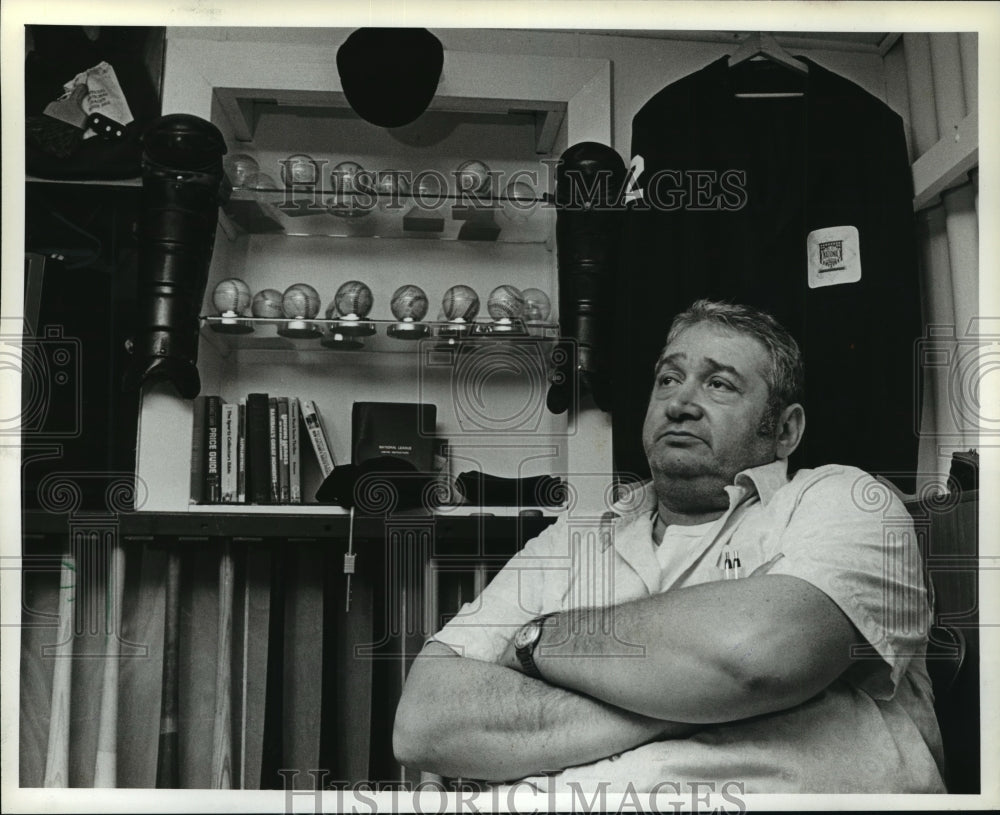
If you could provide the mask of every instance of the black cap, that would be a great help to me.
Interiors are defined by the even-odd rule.
[[[337,52],[337,66],[344,92],[350,105],[361,118],[377,126],[389,128],[402,126],[413,122],[427,109],[437,89],[443,65],[443,48],[441,42],[425,28],[360,28],[351,34]]]
[[[378,515],[393,511],[428,507],[435,502],[437,493],[431,489],[439,479],[439,474],[421,472],[408,460],[393,456],[380,455],[366,460],[360,464],[338,465],[325,479],[317,491],[315,498],[318,503],[334,503],[348,508],[355,507],[364,514]]]

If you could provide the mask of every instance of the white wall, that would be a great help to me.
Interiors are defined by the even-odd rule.
[[[434,28],[433,32],[441,41],[446,50],[498,54],[516,54],[606,59],[612,60],[613,146],[628,160],[632,118],[645,101],[666,85],[735,50],[735,46],[722,43],[603,35],[595,33],[570,33],[516,30],[452,29]],[[283,45],[328,45],[335,50],[352,30],[332,28],[221,28],[170,28],[167,37],[275,43],[275,49]],[[799,53],[855,82],[882,100],[889,102],[882,59],[878,54],[828,50],[794,49]]]
[[[611,64],[612,145],[628,161],[632,117],[651,96],[667,85],[736,49],[729,43],[582,33],[504,30],[433,29],[447,51],[512,56],[535,56],[608,60]],[[294,49],[328,46],[333,53],[352,31],[344,28],[185,28],[169,28],[167,38],[254,44],[256,54],[280,61],[283,48],[291,61]],[[580,412],[575,445],[559,444],[561,464],[572,469],[584,466],[587,473],[610,470],[610,453],[605,442],[599,451],[589,449],[611,437],[606,415],[591,407]],[[889,96],[882,58],[878,54],[814,49],[793,49],[853,81],[885,101]],[[225,393],[226,398],[236,398],[243,393],[282,380],[281,361],[275,360],[276,368],[259,360],[239,372],[239,393]],[[284,257],[268,253],[268,267],[277,265],[296,278],[325,266],[324,258],[292,253]],[[424,250],[445,261],[438,273],[449,280],[453,274],[465,275],[457,251],[439,252],[430,247],[414,246],[404,260],[409,267],[419,260]],[[323,373],[306,365],[299,369],[296,380],[286,383],[290,391],[310,395],[322,385]],[[379,398],[409,398],[390,387],[391,382],[406,382],[413,378],[381,371],[376,377],[386,385]],[[354,392],[353,373],[338,373],[340,394]],[[502,248],[503,256],[496,259],[520,268],[525,265],[510,255],[519,251],[517,247]],[[552,471],[552,464],[533,456],[528,473]],[[345,457],[348,429],[335,427],[339,454]],[[496,472],[509,476],[521,469],[516,455]],[[254,277],[256,267],[249,255],[240,267],[247,276]],[[251,240],[252,247],[274,249],[269,238]],[[547,277],[541,268],[523,267],[523,274]],[[386,271],[398,267],[397,258],[384,262]],[[584,453],[581,461],[574,452],[567,456],[565,445]],[[338,266],[350,266],[349,258],[339,257]],[[548,427],[557,439],[566,431]],[[554,292],[554,281],[548,286],[535,283]],[[177,500],[184,499],[179,488]]]

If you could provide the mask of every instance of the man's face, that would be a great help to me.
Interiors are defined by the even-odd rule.
[[[772,462],[776,457],[776,431],[768,436],[758,434],[770,391],[764,376],[769,361],[765,346],[754,338],[712,323],[700,322],[684,330],[668,345],[660,359],[643,429],[643,443],[652,471],[674,478],[710,477],[730,484],[735,475],[746,468]]]

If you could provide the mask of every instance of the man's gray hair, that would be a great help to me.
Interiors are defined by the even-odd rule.
[[[681,332],[701,322],[714,323],[753,337],[763,344],[768,353],[769,363],[765,376],[769,391],[767,407],[761,429],[762,434],[774,432],[777,419],[782,410],[790,404],[802,401],[804,394],[804,366],[800,349],[794,338],[773,316],[755,307],[701,299],[675,317],[668,333],[666,345],[670,344]]]

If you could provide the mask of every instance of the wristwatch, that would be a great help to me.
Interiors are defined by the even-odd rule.
[[[516,633],[513,639],[515,654],[525,674],[537,679],[543,679],[533,657],[534,651],[541,637],[545,621],[555,615],[555,611],[538,617],[524,624]]]

